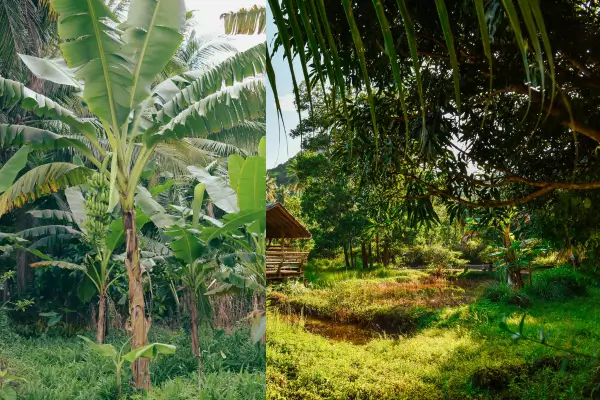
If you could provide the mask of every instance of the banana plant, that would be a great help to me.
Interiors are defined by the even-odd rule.
[[[17,393],[14,388],[9,385],[12,383],[17,382],[21,382],[25,383],[28,381],[24,378],[13,375],[9,375],[7,370],[0,370],[0,400],[17,400]]]
[[[116,264],[111,257],[117,243],[108,240],[112,217],[108,212],[109,200],[109,183],[103,173],[99,172],[92,175],[88,182],[90,187],[85,200],[79,188],[70,188],[66,190],[68,204],[72,208],[70,212],[51,210],[36,210],[29,212],[38,217],[62,217],[79,225],[82,232],[79,237],[93,249],[93,253],[85,254],[85,264],[81,265],[65,261],[54,260],[47,258],[43,261],[30,264],[32,268],[49,267],[57,267],[62,269],[82,271],[98,292],[97,343],[102,344],[104,340],[106,315],[106,301],[108,290],[122,275],[111,277],[111,272]],[[119,234],[118,227],[112,234]],[[41,226],[42,231],[49,226]],[[86,285],[83,281],[82,286]]]
[[[121,397],[122,386],[121,382],[122,368],[125,362],[133,363],[140,358],[151,359],[157,358],[159,354],[174,354],[176,350],[176,347],[172,345],[160,343],[153,343],[137,349],[134,349],[126,353],[124,351],[129,343],[129,340],[123,344],[117,352],[116,348],[112,345],[108,344],[98,344],[86,337],[78,335],[78,337],[85,341],[90,348],[100,355],[111,359],[115,368],[115,373],[118,391],[118,398]]]
[[[111,154],[110,168],[104,173],[110,183],[109,212],[120,206],[126,249],[125,263],[129,284],[130,323],[133,331],[132,348],[140,348],[146,345],[149,322],[146,318],[139,247],[137,235],[135,198],[145,166],[159,146],[181,141],[188,136],[208,139],[243,129],[245,125],[264,116],[265,92],[266,42],[234,55],[206,71],[168,80],[164,85],[154,86],[155,82],[182,42],[186,13],[184,0],[131,0],[126,20],[122,21],[100,0],[51,0],[52,7],[58,16],[58,31],[61,41],[60,48],[65,64],[29,56],[27,65],[38,77],[82,90],[81,97],[93,118],[81,118],[68,109],[14,81],[0,78],[0,109],[18,106],[70,129],[71,135],[61,135],[47,130],[19,125],[0,125],[0,138],[4,146],[28,145],[34,149],[72,148],[87,160],[86,166],[69,163],[44,164],[25,173],[0,196],[0,215],[50,193],[84,183],[94,172],[88,165],[101,169],[103,162]],[[136,387],[146,389],[150,387],[149,364],[147,360],[137,360],[132,366]],[[265,18],[264,13],[253,18]]]
[[[227,161],[228,171],[228,182],[222,177],[211,175],[208,171],[194,167],[187,168],[199,182],[194,189],[193,201],[189,208],[176,207],[182,213],[177,223],[163,226],[163,231],[170,240],[169,245],[174,256],[181,264],[180,278],[190,310],[192,351],[198,360],[199,386],[202,380],[201,371],[202,363],[198,337],[198,310],[203,308],[205,296],[223,294],[236,290],[263,291],[265,286],[265,262],[264,262],[266,219],[266,142],[264,138],[260,140],[258,155],[244,158],[236,154],[229,156]],[[252,322],[252,339],[255,343],[262,337],[261,330],[265,325],[265,313],[258,310],[249,317]],[[206,193],[214,205],[226,213],[220,221],[201,212]],[[158,210],[153,214],[157,220],[164,220],[166,211],[155,203],[144,205],[146,213]]]

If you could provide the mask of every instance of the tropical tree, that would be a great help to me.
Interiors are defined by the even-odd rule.
[[[322,90],[336,121],[332,136],[339,149],[348,148],[354,164],[361,159],[359,170],[379,174],[401,174],[423,192],[415,196],[441,197],[468,207],[499,207],[521,204],[561,190],[586,190],[598,188],[596,147],[600,138],[597,128],[588,117],[597,113],[598,94],[596,84],[598,65],[595,53],[598,5],[583,1],[546,1],[543,8],[538,0],[450,1],[375,0],[371,2],[274,0],[269,2],[278,31],[274,49],[281,49],[292,66],[290,55],[297,52],[308,91]],[[294,74],[296,103],[301,104],[300,78]],[[566,30],[576,32],[578,39],[563,34]],[[373,21],[378,21],[377,34],[372,34]]]
[[[178,86],[170,79],[171,85],[153,86],[155,79],[176,52],[182,40],[186,17],[184,0],[174,2],[137,0],[131,1],[127,18],[123,23],[101,0],[93,0],[85,4],[71,0],[52,0],[51,5],[58,16],[58,32],[62,41],[60,48],[67,67],[62,67],[55,62],[31,57],[28,65],[33,72],[48,80],[82,89],[82,98],[94,119],[83,119],[46,97],[30,90],[18,82],[0,78],[0,95],[2,108],[18,106],[70,128],[70,135],[60,135],[48,130],[16,125],[0,125],[0,135],[4,143],[13,146],[29,144],[34,148],[73,148],[87,160],[88,165],[100,169],[104,160],[110,155],[110,167],[105,174],[110,183],[109,212],[120,206],[125,237],[125,263],[129,284],[129,305],[133,349],[147,345],[148,320],[146,320],[136,223],[135,196],[147,162],[160,144],[176,142],[187,136],[205,137],[240,128],[243,124],[264,116],[264,97],[265,43],[235,55]],[[0,198],[0,215],[44,195],[75,185],[81,184],[93,174],[93,170],[85,166],[62,162],[42,165],[25,173]],[[150,383],[148,359],[141,359],[131,365],[137,388],[149,389]]]
[[[206,307],[206,296],[219,295],[236,291],[265,292],[265,246],[266,222],[265,218],[266,170],[266,142],[264,137],[259,146],[259,155],[244,158],[236,154],[229,156],[227,164],[228,169],[227,180],[217,176],[210,175],[207,171],[194,167],[189,167],[190,171],[199,182],[195,187],[191,208],[176,207],[182,213],[176,224],[164,227],[164,233],[172,239],[169,244],[175,257],[182,265],[179,275],[187,299],[190,316],[192,350],[198,361],[199,384],[201,383],[202,353],[199,346],[198,327],[200,319],[199,311],[204,311]],[[220,221],[207,215],[202,208],[205,190],[217,207],[227,212]],[[261,338],[262,334],[256,334],[257,327],[253,326],[253,337]],[[265,318],[264,311],[260,317]],[[264,326],[264,322],[257,325]]]

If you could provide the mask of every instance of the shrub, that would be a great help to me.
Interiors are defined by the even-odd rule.
[[[467,260],[460,259],[461,253],[456,251],[453,251],[438,244],[433,245],[417,245],[409,247],[404,251],[403,258],[410,266],[425,266],[433,268],[448,267],[458,267],[466,263]]]
[[[531,303],[531,299],[525,293],[516,290],[504,283],[497,283],[487,287],[483,293],[483,298],[495,303],[503,303],[513,305],[520,307],[528,307]]]
[[[457,248],[455,250],[462,252],[462,257],[466,259],[469,263],[478,264],[487,263],[488,261],[487,253],[484,252],[486,246],[480,238],[473,238],[463,243]]]
[[[561,300],[577,296],[586,295],[589,282],[586,277],[569,267],[563,266],[539,272],[533,275],[533,286],[526,287],[527,292],[534,296],[547,300]]]

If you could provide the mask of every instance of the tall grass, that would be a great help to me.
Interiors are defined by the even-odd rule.
[[[224,331],[213,331],[206,329],[201,332],[201,347],[203,351],[203,363],[204,385],[200,391],[197,385],[197,363],[191,352],[188,333],[183,331],[169,331],[159,328],[150,330],[150,340],[173,344],[177,346],[176,354],[159,358],[150,365],[154,386],[150,393],[150,399],[236,399],[241,398],[260,399],[265,397],[265,346],[250,344],[248,329],[242,327],[227,335]],[[98,355],[79,340],[56,337],[43,337],[24,339],[14,331],[5,315],[0,315],[0,365],[16,375],[24,377],[29,381],[19,387],[20,399],[37,400],[77,400],[116,399],[116,382],[108,360]],[[124,384],[124,399],[140,398],[129,385]],[[128,339],[124,336],[110,335],[108,341],[119,345]],[[125,368],[123,381],[128,382],[130,372]]]

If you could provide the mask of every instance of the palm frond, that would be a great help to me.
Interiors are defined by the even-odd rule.
[[[225,33],[229,35],[248,34],[246,35],[258,34],[262,34],[266,32],[266,11],[265,7],[255,6],[248,10],[242,9],[236,12],[230,12],[221,15],[221,19],[224,20],[225,29]]]

